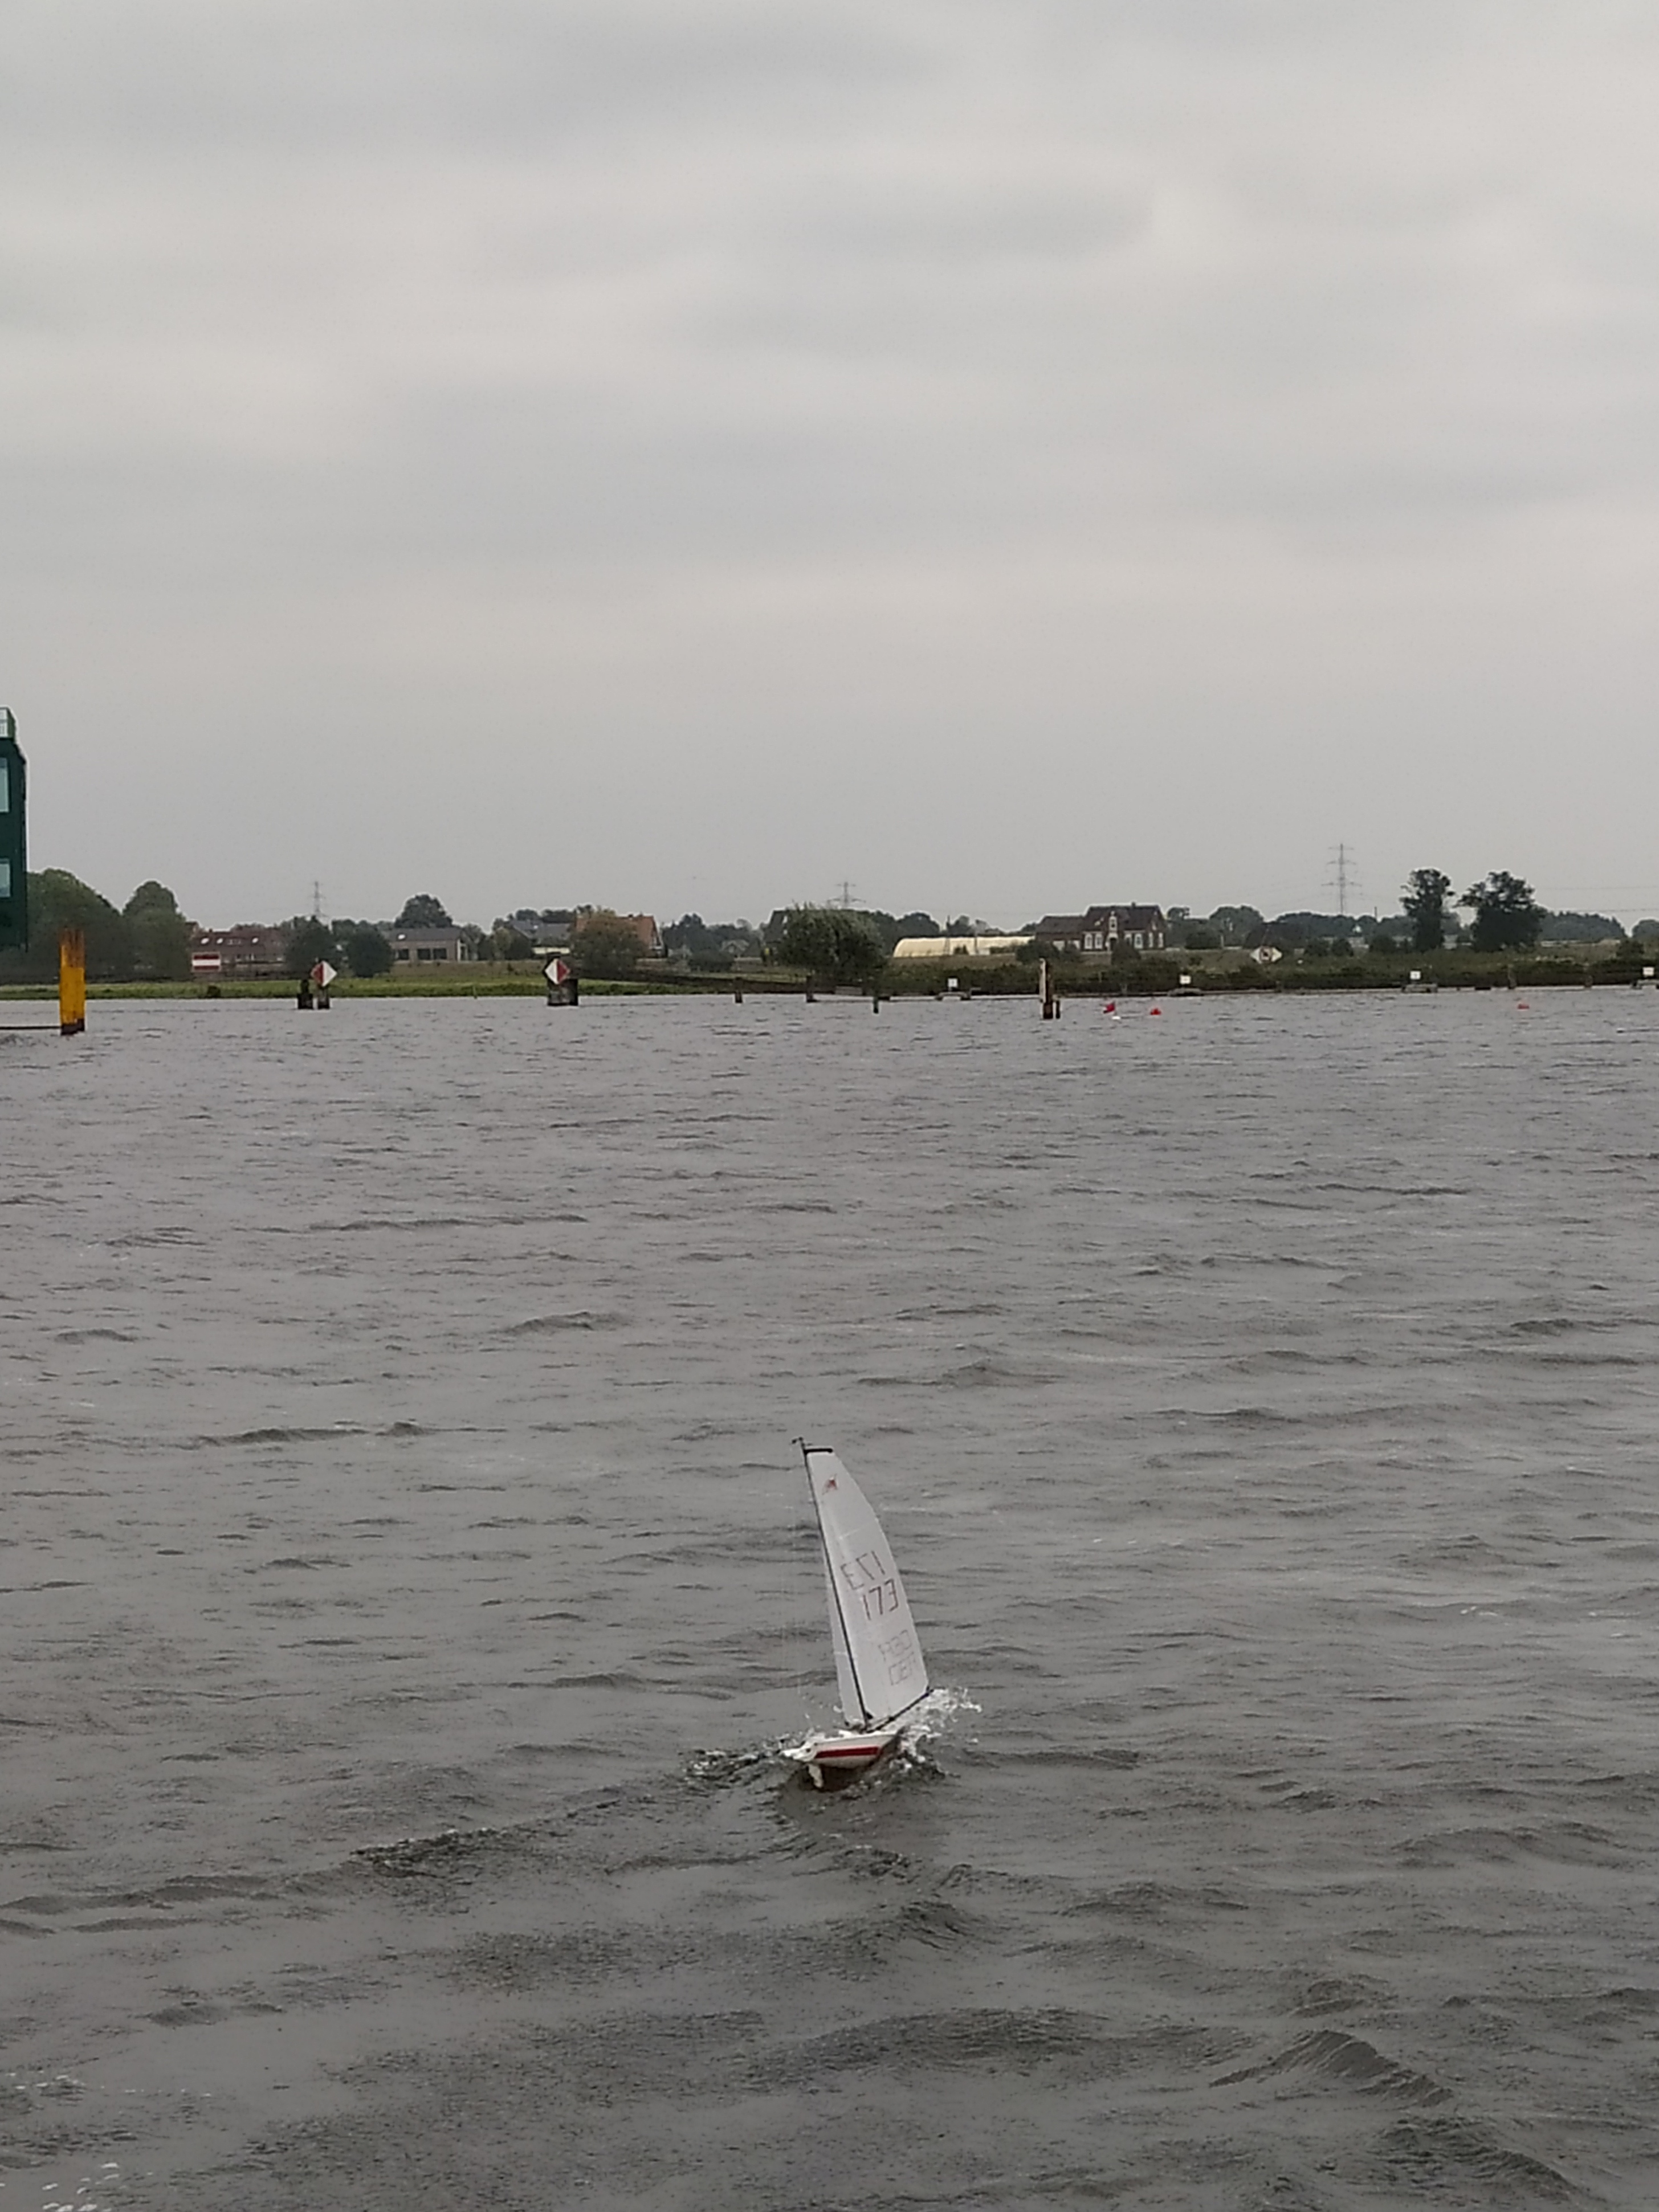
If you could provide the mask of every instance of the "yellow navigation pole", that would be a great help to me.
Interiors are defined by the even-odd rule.
[[[86,993],[84,931],[80,928],[64,928],[59,937],[60,970],[59,981],[60,1033],[65,1036],[83,1033],[85,1027]]]

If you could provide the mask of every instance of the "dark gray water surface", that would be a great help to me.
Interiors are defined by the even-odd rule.
[[[1659,2193],[1659,1480],[1658,996],[1613,992],[1168,1006],[1040,1024],[1033,1004],[532,1002],[94,1005],[87,1038],[0,1037],[0,1400],[6,1465],[0,1543],[0,2209],[902,2208],[1651,2205]],[[836,1445],[884,1510],[951,1713],[914,1763],[836,1799],[814,1798],[769,1753],[830,1676],[795,1433]]]

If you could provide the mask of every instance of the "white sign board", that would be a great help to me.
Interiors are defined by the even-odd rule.
[[[319,988],[327,988],[337,977],[337,971],[325,960],[319,960],[310,971],[312,982]]]
[[[571,970],[568,963],[562,958],[555,957],[545,964],[544,973],[548,982],[556,986],[564,984],[570,980]]]

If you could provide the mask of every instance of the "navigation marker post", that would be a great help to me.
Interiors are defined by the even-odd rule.
[[[79,927],[66,927],[59,933],[60,965],[59,985],[60,1034],[66,1036],[84,1033],[86,1024],[86,963],[84,931]]]
[[[319,1010],[331,1010],[330,987],[337,975],[337,971],[325,959],[319,959],[310,970],[310,979],[314,989],[313,1006]]]
[[[580,990],[579,980],[573,966],[562,957],[556,955],[546,963],[543,971],[548,986],[546,1003],[550,1006],[574,1006],[579,1002]]]

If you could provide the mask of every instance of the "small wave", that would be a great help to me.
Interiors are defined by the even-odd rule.
[[[1510,1324],[1510,1334],[1526,1337],[1552,1336],[1646,1326],[1644,1322],[1621,1315],[1599,1316],[1581,1314],[1556,1316],[1523,1319]]]
[[[1471,2177],[1488,2190],[1504,2191],[1502,2201],[1523,2203],[1569,2201],[1579,2193],[1559,2170],[1526,2153],[1508,2148],[1480,2127],[1453,2115],[1397,2124],[1382,2138],[1383,2153],[1408,2177],[1413,2191],[1465,2189]]]
[[[1431,2078],[1389,2058],[1364,2039],[1334,2028],[1309,2031],[1273,2057],[1252,2066],[1237,2069],[1217,2077],[1217,2086],[1227,2086],[1303,2071],[1371,2094],[1427,2104],[1447,2102],[1450,2093]]]
[[[1605,1831],[1585,1823],[1565,1821],[1541,1826],[1475,1826],[1444,1831],[1410,1840],[1400,1849],[1404,1863],[1416,1867],[1453,1866],[1467,1861],[1492,1864],[1510,1863],[1530,1857],[1557,1864],[1616,1867],[1626,1864],[1627,1855]]]
[[[1589,1778],[1576,1785],[1575,1796],[1610,1801],[1616,1809],[1647,1811],[1659,1805],[1659,1772],[1650,1771],[1629,1773],[1615,1772]]]
[[[1149,1879],[1119,1885],[1104,1892],[1079,1900],[1063,1908],[1063,1917],[1083,1917],[1107,1915],[1136,1920],[1163,1921],[1179,1914],[1244,1911],[1248,1909],[1243,1899],[1212,1886],[1181,1886]]]
[[[1138,1752],[1118,1747],[1104,1746],[1088,1750],[1043,1749],[999,1752],[998,1765],[1003,1767],[1028,1767],[1042,1770],[1061,1770],[1067,1769],[1129,1771],[1139,1765],[1142,1755]]]
[[[1652,1364],[1650,1356],[1644,1352],[1561,1351],[1558,1352],[1534,1352],[1528,1355],[1528,1365],[1534,1369],[1549,1369],[1588,1370],[1598,1368],[1626,1369],[1648,1369]]]
[[[882,1932],[896,1939],[917,1942],[927,1948],[939,1949],[952,1948],[973,1940],[978,1931],[975,1918],[949,1900],[936,1895],[903,1900],[893,1913],[890,1925]]]
[[[580,1310],[575,1312],[535,1316],[509,1326],[504,1333],[514,1337],[571,1331],[585,1331],[626,1325],[627,1316],[618,1313]]]
[[[429,1836],[405,1838],[389,1844],[362,1846],[353,1851],[351,1856],[382,1873],[399,1876],[440,1875],[469,1865],[478,1856],[501,1845],[504,1839],[503,1832],[487,1826],[465,1830],[448,1829]]]
[[[901,2077],[917,2069],[1001,2063],[1031,2065],[1048,2061],[1077,2062],[1085,2057],[1098,2039],[1091,2019],[1056,2008],[1024,2012],[988,2008],[890,2017],[811,2037],[793,2049],[775,2049],[757,2058],[757,2075],[768,2086],[820,2085],[842,2074],[883,2068]]]
[[[570,1210],[533,1213],[519,1212],[465,1216],[363,1217],[328,1224],[331,1235],[393,1232],[422,1232],[437,1231],[538,1227],[550,1224],[581,1224],[587,1217]],[[307,1236],[313,1232],[307,1227],[296,1232]]]
[[[1316,2016],[1352,2010],[1376,1999],[1380,1992],[1375,1985],[1353,1977],[1319,1977],[1305,1984],[1293,2008],[1302,2017]]]
[[[781,1743],[758,1750],[744,1751],[706,1750],[692,1754],[683,1769],[684,1778],[690,1786],[700,1790],[716,1790],[732,1787],[770,1772],[784,1753]]]
[[[1024,1387],[1045,1379],[1039,1371],[1024,1370],[989,1357],[979,1357],[932,1377],[927,1387],[940,1389],[993,1389],[1008,1385]]]
[[[82,1933],[176,1927],[205,1917],[204,1911],[189,1909],[210,1907],[222,1901],[268,1900],[280,1893],[273,1882],[260,1876],[223,1875],[179,1876],[139,1890],[33,1893],[9,1899],[0,1907],[9,1927],[16,1932],[46,1934],[64,1924]]]
[[[195,1440],[198,1446],[213,1447],[330,1441],[372,1433],[356,1424],[337,1423],[325,1426],[273,1426],[252,1429],[220,1436],[204,1436]]]
[[[1602,1992],[1589,2008],[1589,2016],[1601,2021],[1647,2021],[1659,2011],[1659,1988],[1636,1985],[1622,1985]]]

